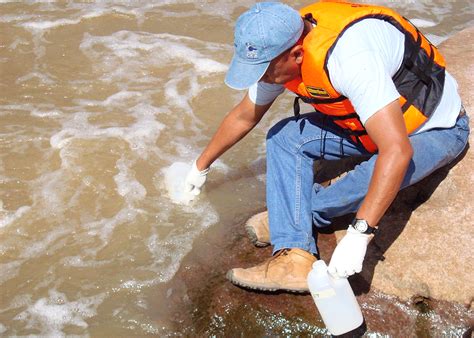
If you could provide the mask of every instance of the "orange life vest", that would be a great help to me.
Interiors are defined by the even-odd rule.
[[[369,18],[379,19],[390,23],[405,35],[405,50],[401,67],[392,78],[400,95],[400,103],[408,134],[413,132],[423,125],[435,110],[442,95],[445,76],[445,60],[435,47],[406,19],[392,10],[379,6],[341,2],[320,2],[301,9],[300,13],[304,19],[313,23],[313,29],[304,37],[303,44],[304,55],[301,67],[301,77],[285,84],[286,88],[296,93],[301,100],[312,105],[319,112],[330,115],[336,124],[343,128],[353,142],[360,144],[369,152],[375,152],[377,147],[367,134],[350,101],[335,90],[330,81],[327,66],[328,59],[339,39],[349,27],[362,20]],[[295,115],[299,114],[298,96],[295,100]]]

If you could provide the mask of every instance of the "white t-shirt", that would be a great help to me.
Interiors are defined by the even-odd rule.
[[[328,71],[331,82],[335,89],[350,100],[363,124],[380,109],[400,97],[392,78],[399,68],[403,60],[405,36],[392,25],[384,21],[376,19],[365,19],[355,24],[346,31],[337,43],[328,61]],[[416,133],[435,128],[449,128],[454,126],[461,107],[461,100],[457,91],[457,83],[447,71],[442,98],[438,106],[431,117]],[[255,103],[261,105],[271,102],[284,91],[284,86],[259,82],[249,88],[249,97]]]

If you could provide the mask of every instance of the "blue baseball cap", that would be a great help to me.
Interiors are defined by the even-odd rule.
[[[289,48],[296,44],[302,34],[304,26],[303,21],[298,11],[284,4],[275,2],[262,2],[256,4],[238,18],[235,29],[234,38],[234,55],[231,62],[230,67],[226,75],[225,82],[229,87],[240,90],[245,89],[258,82],[265,73],[271,61]]]

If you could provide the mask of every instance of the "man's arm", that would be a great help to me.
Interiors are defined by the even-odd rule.
[[[387,209],[393,201],[399,190],[412,156],[413,151],[407,134],[403,116],[397,99],[381,109],[367,120],[365,127],[369,135],[378,147],[379,151],[366,197],[357,213],[356,217],[367,221],[370,226],[376,226]],[[333,276],[346,277],[361,271],[368,244],[372,236],[349,227],[346,234],[338,244],[331,258],[328,270]]]
[[[271,106],[273,102],[263,105],[257,105],[251,101],[247,94],[240,103],[233,108],[227,115],[221,123],[218,129],[207,146],[197,160],[196,165],[199,170],[203,170],[207,168],[226,151],[239,141],[258,124],[258,123]]]
[[[367,120],[365,127],[369,135],[378,148],[378,156],[367,194],[360,208],[357,213],[356,217],[366,220],[370,226],[376,226],[396,196],[398,192],[413,154],[413,150],[409,140],[400,106],[399,101],[395,100],[380,110]]]

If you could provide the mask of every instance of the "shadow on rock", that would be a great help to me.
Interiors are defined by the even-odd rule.
[[[413,211],[428,200],[442,181],[446,178],[450,170],[465,157],[469,149],[469,143],[459,157],[451,163],[437,170],[429,176],[417,183],[401,191],[386,214],[381,221],[379,225],[380,232],[371,242],[368,247],[366,257],[364,261],[364,267],[362,272],[351,277],[349,279],[356,295],[358,295],[369,292],[372,282],[376,265],[385,259],[384,254],[402,233]]]
[[[367,294],[370,290],[374,276],[375,268],[379,262],[385,259],[384,254],[402,233],[412,214],[417,208],[428,200],[440,184],[447,176],[450,170],[466,156],[470,147],[469,143],[459,157],[451,163],[439,169],[421,181],[401,191],[379,224],[379,233],[369,244],[362,272],[348,278],[356,295]],[[318,238],[318,246],[320,258],[328,262],[337,243],[334,235],[335,231],[346,230],[355,215],[351,214],[335,218],[331,225],[323,228],[313,227],[313,232]],[[353,169],[357,165],[366,159],[362,158],[350,158],[335,162],[324,161],[316,163],[317,169],[315,179],[317,183],[327,184],[341,176],[346,172]]]

